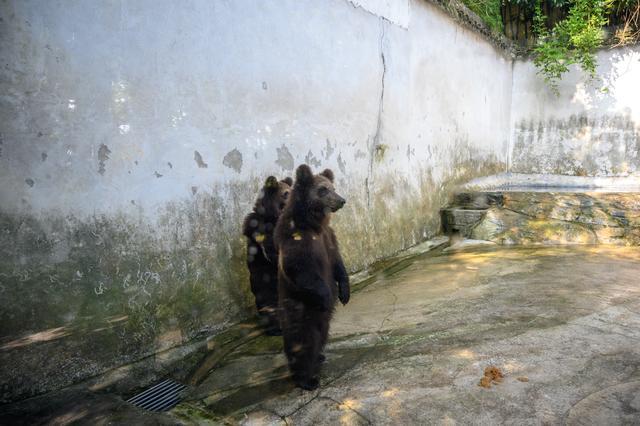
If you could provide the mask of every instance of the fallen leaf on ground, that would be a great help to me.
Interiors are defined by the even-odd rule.
[[[491,386],[491,379],[488,377],[482,377],[479,383],[479,386],[486,388],[490,388]]]
[[[480,381],[479,386],[486,388],[490,388],[492,383],[495,384],[499,384],[503,379],[504,375],[498,367],[492,366],[487,366],[484,371],[484,377]]]

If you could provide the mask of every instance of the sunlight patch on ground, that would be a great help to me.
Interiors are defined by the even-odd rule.
[[[474,359],[477,355],[472,351],[468,349],[464,349],[457,351],[455,354],[456,357],[464,359]]]
[[[57,327],[24,336],[25,337],[11,341],[0,347],[0,350],[8,350],[17,348],[29,345],[34,343],[45,342],[55,340],[69,335],[70,333],[66,331],[66,327]]]
[[[388,390],[382,392],[382,396],[385,398],[389,398],[394,397],[400,392],[399,389],[394,387]]]
[[[89,410],[82,410],[78,411],[73,411],[57,417],[50,423],[52,424],[62,426],[72,424],[78,421],[87,416]]]

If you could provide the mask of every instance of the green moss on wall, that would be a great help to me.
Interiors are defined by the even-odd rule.
[[[242,218],[248,211],[259,188],[259,180],[237,183],[163,206],[155,219],[122,214],[104,215],[82,218],[51,214],[46,217],[0,214],[0,231],[3,237],[0,247],[0,329],[4,351],[0,351],[0,361],[13,367],[4,370],[0,378],[3,383],[2,400],[28,396],[65,385],[186,342],[198,336],[213,334],[254,313],[245,260],[245,242],[240,232]],[[471,151],[467,145],[456,147],[449,174],[436,181],[429,170],[420,170],[411,182],[397,175],[374,171],[372,187],[352,182],[339,189],[350,198],[345,208],[336,214],[333,222],[349,270],[356,271],[435,235],[439,230],[439,210],[446,202],[454,185],[477,175],[494,173],[502,164]],[[54,367],[66,359],[77,359],[62,369]]]

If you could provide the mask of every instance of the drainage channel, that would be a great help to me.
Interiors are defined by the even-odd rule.
[[[167,378],[166,380],[156,384],[151,387],[127,400],[127,401],[135,406],[146,410],[159,412],[166,411],[172,408],[180,402],[181,396],[180,394],[187,386]]]

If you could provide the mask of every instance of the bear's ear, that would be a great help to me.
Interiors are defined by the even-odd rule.
[[[300,185],[305,186],[309,185],[313,183],[313,174],[309,166],[304,163],[297,168],[296,173],[296,185]]]
[[[277,178],[273,176],[270,176],[266,179],[265,184],[265,189],[268,190],[275,190],[279,188],[279,186]]]
[[[287,177],[285,178],[281,181],[287,184],[287,185],[292,186],[293,184],[293,179],[291,177]]]
[[[331,181],[333,184],[334,180],[334,175],[331,169],[325,169],[320,175],[324,176],[325,177]]]

